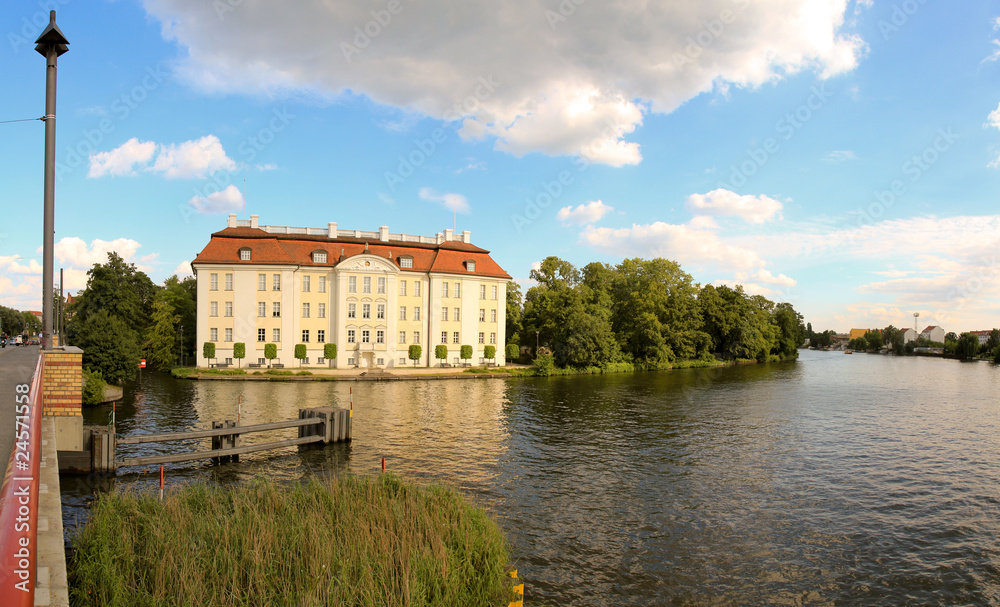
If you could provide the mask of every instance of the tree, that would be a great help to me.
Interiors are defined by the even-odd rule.
[[[868,348],[872,350],[880,350],[883,345],[883,337],[881,332],[877,330],[870,330],[865,333],[865,338],[868,344]]]
[[[179,319],[168,301],[157,300],[154,305],[152,321],[153,325],[148,335],[145,345],[148,361],[152,367],[163,370],[171,368],[176,360],[174,352],[176,344],[176,334],[174,328]]]
[[[79,324],[74,344],[83,349],[83,366],[91,371],[99,371],[105,380],[113,384],[120,385],[127,379],[134,376],[142,354],[136,332],[130,329],[121,318],[114,317],[103,311],[99,311],[90,315],[86,321]]]
[[[488,345],[484,347],[484,357],[488,360],[494,360],[496,353],[496,347],[493,345]]]
[[[505,338],[505,343],[520,343],[523,317],[523,298],[519,284],[515,282],[511,282],[507,284],[506,293],[506,315]]]
[[[277,349],[276,344],[269,343],[264,345],[264,357],[269,361],[268,368],[270,368],[272,362],[277,356]]]
[[[473,349],[471,345],[462,345],[460,348],[460,357],[466,361],[472,357],[473,353]]]
[[[507,344],[506,346],[505,357],[507,362],[515,362],[519,359],[520,355],[520,347],[516,344]]]
[[[904,351],[904,343],[905,337],[902,330],[896,328],[891,324],[882,330],[882,335],[884,340],[885,346],[889,348],[895,355],[902,355]]]
[[[326,343],[324,346],[324,357],[328,362],[331,367],[336,360],[338,351],[336,343]]]
[[[999,347],[1000,347],[1000,330],[996,328],[992,329],[988,338],[983,347],[983,351],[991,353]]]
[[[210,361],[215,358],[216,352],[216,347],[214,342],[208,341],[203,343],[203,357]]]
[[[442,360],[442,366],[444,363],[444,361],[447,357],[448,351],[447,346],[443,344],[438,344],[440,345],[435,346],[435,358]]]
[[[307,348],[304,343],[300,343],[295,345],[294,350],[294,354],[295,358],[300,360],[300,369],[303,361],[307,356]]]
[[[238,367],[241,367],[241,361],[246,355],[246,350],[245,343],[241,342],[234,343],[233,353],[233,357],[238,361]]]
[[[977,336],[970,333],[962,333],[958,341],[955,352],[958,357],[963,360],[971,359],[975,357],[979,350],[979,341]]]
[[[954,341],[957,342],[959,338],[959,336],[954,332],[948,332],[945,336],[945,340],[946,342],[950,341]]]
[[[102,311],[113,317],[117,317],[124,321],[126,326],[143,336],[150,325],[157,288],[145,273],[137,270],[134,264],[127,263],[116,252],[109,252],[107,263],[94,265],[88,272],[88,281],[86,289],[80,294],[73,310],[75,314],[67,327],[68,332],[73,325],[85,322],[90,315]]]
[[[197,287],[196,281],[192,276],[180,281],[175,275],[166,279],[162,290],[157,293],[156,300],[162,300],[168,302],[173,308],[175,314],[179,317],[174,327],[177,337],[173,358],[190,357],[194,354],[196,339],[196,304],[195,300]]]
[[[772,352],[783,359],[798,357],[798,348],[805,340],[805,329],[802,324],[802,316],[795,311],[790,303],[780,303],[776,305],[772,320],[777,328],[777,340]]]
[[[422,353],[422,347],[418,344],[411,344],[408,349],[408,358],[413,361],[414,366],[416,366],[417,361],[420,360]]]

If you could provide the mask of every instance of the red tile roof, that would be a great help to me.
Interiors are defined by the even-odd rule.
[[[398,267],[400,256],[413,257],[413,268],[399,268],[403,271],[446,273],[512,279],[489,255],[489,251],[468,243],[453,241],[431,244],[358,238],[342,238],[332,239],[326,236],[291,234],[274,234],[258,228],[234,227],[213,233],[210,241],[191,265],[209,263],[294,265],[324,267],[335,267],[341,259],[364,253],[367,245],[369,254],[391,259]],[[311,254],[315,251],[326,251],[327,263],[314,263]],[[251,261],[241,261],[239,255],[240,248],[251,248]],[[473,273],[466,270],[465,261],[474,261],[476,269]]]

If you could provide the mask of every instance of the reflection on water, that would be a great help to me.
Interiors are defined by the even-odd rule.
[[[1000,533],[997,416],[998,369],[991,365],[938,360],[805,352],[800,362],[645,374],[512,380],[384,382],[314,382],[178,381],[147,374],[117,410],[118,431],[127,434],[209,427],[211,420],[235,419],[240,395],[244,425],[295,418],[300,407],[347,406],[354,388],[354,441],[350,444],[243,455],[240,463],[219,466],[198,462],[167,466],[168,483],[204,478],[228,484],[262,473],[289,480],[336,472],[375,473],[385,456],[388,468],[413,481],[452,483],[495,512],[509,537],[530,601],[556,605],[745,604],[987,604],[1000,602],[997,538]],[[96,481],[63,476],[67,525],[84,515]],[[188,450],[192,445],[165,443],[123,447],[121,456]],[[115,484],[154,486],[156,472],[132,468],[119,474]],[[246,443],[295,435],[288,430],[243,436]],[[86,423],[107,423],[109,408],[88,409]]]

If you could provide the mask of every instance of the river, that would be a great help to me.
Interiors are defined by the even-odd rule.
[[[292,481],[316,473],[376,473],[384,456],[388,469],[410,481],[450,483],[493,512],[508,536],[529,604],[560,605],[918,605],[1000,604],[1000,411],[997,400],[1000,372],[993,364],[922,358],[803,351],[798,362],[651,373],[507,380],[293,383],[176,380],[147,373],[117,408],[117,430],[123,434],[206,427],[211,420],[234,418],[241,393],[243,424],[294,418],[301,407],[347,406],[354,388],[354,439],[351,444],[244,455],[238,464],[187,463],[167,466],[167,484],[203,479],[232,484],[261,473]],[[112,483],[64,475],[61,480],[66,528],[85,518],[87,502]],[[154,488],[157,471],[132,468],[119,473],[114,484]],[[110,407],[88,408],[86,424],[107,423]],[[119,449],[120,455],[156,453],[148,444]],[[156,450],[184,448],[160,444]]]

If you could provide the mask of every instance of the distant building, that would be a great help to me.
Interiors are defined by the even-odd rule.
[[[970,331],[969,333],[976,336],[979,341],[979,345],[982,346],[987,342],[993,330],[986,330],[984,331]]]
[[[868,329],[857,329],[851,328],[848,339],[851,340],[864,336],[868,331]]]
[[[927,326],[920,334],[921,338],[931,341],[944,343],[945,339],[945,331],[940,326]]]
[[[915,330],[910,328],[906,328],[902,330],[904,344],[916,340],[917,338]]]

